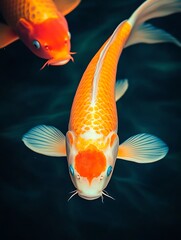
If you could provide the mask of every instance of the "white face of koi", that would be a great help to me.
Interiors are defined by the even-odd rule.
[[[93,200],[97,198],[102,197],[103,199],[103,195],[110,197],[104,190],[108,184],[111,178],[117,156],[119,141],[117,134],[111,133],[104,138],[104,143],[100,146],[106,146],[100,149],[98,141],[93,144],[88,144],[84,149],[80,149],[80,139],[76,138],[73,132],[69,131],[67,134],[67,143],[66,141],[67,153],[68,165],[71,179],[76,189],[71,197],[77,194],[82,198],[89,200]]]

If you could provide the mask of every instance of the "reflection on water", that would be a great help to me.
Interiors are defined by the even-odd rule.
[[[67,202],[70,191],[74,190],[68,174],[66,158],[52,158],[36,154],[25,147],[21,141],[22,135],[32,127],[41,124],[47,124],[55,126],[66,134],[71,104],[79,81],[87,65],[100,46],[110,35],[119,22],[128,17],[142,1],[131,0],[127,1],[114,0],[113,2],[91,1],[87,0],[82,3],[78,10],[67,16],[69,22],[72,38],[72,50],[78,52],[75,56],[75,64],[71,62],[65,66],[59,67],[47,67],[43,71],[39,70],[44,62],[34,56],[19,42],[13,44],[4,50],[0,50],[1,58],[0,76],[1,86],[0,92],[1,104],[1,152],[0,169],[1,183],[0,187],[1,197],[0,213],[1,225],[1,239],[8,239],[13,236],[22,239],[127,239],[133,240],[158,239],[174,239],[181,221],[179,212],[181,196],[180,187],[181,176],[180,171],[181,164],[180,159],[181,154],[180,145],[180,88],[181,70],[180,49],[170,44],[140,45],[132,46],[124,51],[119,63],[117,78],[129,78],[129,89],[123,98],[118,102],[119,130],[120,142],[135,134],[143,132],[154,134],[162,139],[169,145],[170,151],[166,158],[157,163],[144,165],[118,160],[110,183],[106,191],[117,200],[104,198],[104,205],[100,199],[93,201],[86,201],[75,196],[71,201]],[[154,24],[162,27],[181,39],[180,28],[173,28],[173,24],[178,23],[179,15],[154,20]]]

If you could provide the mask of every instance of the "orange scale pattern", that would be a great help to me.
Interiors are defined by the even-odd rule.
[[[15,28],[16,28],[16,25],[20,18],[25,18],[25,19],[34,23],[40,23],[47,19],[52,18],[58,18],[58,11],[55,4],[53,0],[1,0],[0,3],[0,10],[8,24]]]
[[[109,134],[111,130],[112,131],[117,131],[117,112],[115,100],[115,82],[117,67],[118,60],[124,46],[125,42],[130,34],[131,28],[130,24],[125,21],[119,28],[114,39],[109,47],[108,51],[105,54],[98,76],[96,96],[95,100],[94,105],[91,105],[92,101],[93,82],[95,76],[96,66],[99,60],[100,55],[105,45],[109,40],[108,39],[93,58],[89,64],[86,70],[83,75],[79,85],[73,102],[70,119],[69,125],[69,129],[74,131],[77,134],[81,134],[85,133],[86,129],[91,128],[95,130],[98,134],[101,133],[105,136]]]

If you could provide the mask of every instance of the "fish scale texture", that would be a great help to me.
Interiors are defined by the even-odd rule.
[[[115,80],[118,60],[125,43],[130,33],[131,29],[130,24],[126,22],[120,25],[118,30],[112,43],[107,51],[102,63],[98,77],[96,92],[95,103],[94,105],[91,105],[92,97],[95,92],[93,92],[93,83],[95,75],[96,66],[99,59],[101,53],[109,39],[105,43],[100,49],[91,61],[82,77],[75,96],[72,107],[70,121],[69,125],[69,129],[74,131],[77,134],[82,134],[91,129],[93,129],[99,134],[108,135],[112,131],[117,131],[117,113],[115,99]]]
[[[56,7],[56,6],[52,0],[0,0],[0,11],[1,11],[4,18],[8,24],[15,28],[17,23],[20,18],[24,18],[34,23],[40,23],[49,18],[58,18],[58,11]]]

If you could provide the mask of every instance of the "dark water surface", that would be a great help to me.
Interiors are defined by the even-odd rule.
[[[69,191],[74,190],[68,172],[66,158],[56,158],[39,155],[26,148],[21,140],[23,134],[33,127],[39,124],[47,124],[55,126],[66,134],[71,105],[79,81],[86,67],[93,56],[121,21],[129,17],[132,13],[142,2],[141,0],[115,0],[111,1],[93,0],[83,0],[79,8],[67,16],[72,37],[72,51],[76,51],[75,63],[71,62],[61,67],[46,67],[43,71],[39,70],[44,63],[44,60],[37,58],[19,41],[0,51],[0,139],[1,143],[0,168],[0,239],[37,240],[91,239],[136,240],[154,240],[177,239],[176,234],[180,232],[181,224],[181,146],[180,142],[181,124],[181,93],[181,49],[172,44],[159,44],[153,45],[139,44],[125,49],[119,62],[117,79],[128,78],[129,82],[129,89],[123,98],[118,102],[119,134],[121,142],[135,134],[145,132],[153,134],[164,140],[168,145],[170,150],[166,158],[156,163],[144,165],[118,160],[116,164],[115,170],[107,190],[116,200],[105,198],[103,205],[100,199],[92,201],[86,201],[76,196],[68,203]],[[181,40],[181,15],[174,15],[150,21],[155,25],[168,31]]]

